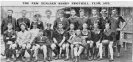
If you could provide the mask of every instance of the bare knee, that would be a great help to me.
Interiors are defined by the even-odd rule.
[[[25,49],[26,48],[26,44],[22,44],[22,49]]]
[[[113,42],[110,42],[109,44],[109,48],[112,48],[113,44]]]
[[[52,51],[53,50],[54,50],[56,46],[55,44],[51,44]]]
[[[74,45],[71,45],[71,49],[75,48],[74,47]]]
[[[69,44],[66,44],[66,48],[69,48]]]
[[[12,44],[11,47],[13,49],[14,49],[18,46],[16,44]]]
[[[26,48],[29,49],[31,48],[31,45],[29,44],[27,44]]]
[[[42,50],[47,50],[47,49],[46,45],[44,45],[40,48],[42,48]]]
[[[66,46],[66,44],[63,44],[62,47],[63,50],[65,50]]]
[[[37,45],[34,47],[35,51],[39,51],[38,50],[40,47],[41,46]]]
[[[93,43],[95,42],[91,41],[90,42],[90,48],[94,47],[93,46]]]

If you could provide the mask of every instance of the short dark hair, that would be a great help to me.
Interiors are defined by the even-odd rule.
[[[52,24],[48,23],[47,22],[47,26],[51,27]]]
[[[34,25],[38,25],[35,21],[33,24]]]
[[[75,11],[76,12],[74,9],[69,10],[71,11]]]
[[[113,8],[112,11],[114,10],[118,11],[117,8]]]
[[[92,8],[92,10],[96,10],[97,12],[97,9],[96,8]]]
[[[26,24],[24,23],[20,23],[20,28],[23,24],[26,28]]]
[[[38,17],[37,16],[41,17],[41,15],[39,14],[35,14],[34,17]]]
[[[79,12],[84,12],[84,9],[80,9]]]
[[[7,12],[10,11],[13,13],[13,10],[9,9],[8,11],[7,9]]]

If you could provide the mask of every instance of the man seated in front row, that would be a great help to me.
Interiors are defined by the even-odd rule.
[[[16,49],[17,45],[15,44],[16,38],[16,32],[12,29],[13,27],[12,23],[8,23],[7,25],[8,29],[3,33],[3,37],[5,44],[5,52],[4,52],[6,56],[7,60],[7,62],[9,62],[12,57],[13,54],[14,56],[14,60],[16,60]]]
[[[110,60],[113,61],[113,46],[115,38],[114,37],[115,33],[110,29],[110,25],[111,24],[107,23],[105,24],[105,28],[102,34],[101,43],[100,42],[101,46],[100,44],[99,49],[100,53],[99,51],[100,55],[100,59],[99,57],[100,61],[102,58],[102,47],[106,45],[108,46],[110,54]]]
[[[61,58],[62,49],[63,50],[65,50],[65,47],[68,46],[65,42],[66,40],[65,30],[63,30],[63,26],[62,23],[59,23],[58,25],[58,29],[55,30],[53,35],[53,39],[54,43],[50,45],[52,46],[51,47],[56,56],[55,58],[56,60],[60,58]]]
[[[39,49],[43,50],[44,62],[46,62],[47,52],[47,45],[49,45],[49,41],[47,37],[45,36],[43,36],[43,30],[39,30],[39,33],[37,37],[35,38],[33,43],[35,46],[34,55],[35,53],[35,61],[39,60],[38,59],[38,53]]]
[[[28,58],[30,58],[30,56],[31,52],[30,54],[31,51],[30,52],[31,45],[29,41],[30,39],[30,35],[29,31],[26,30],[26,24],[25,23],[21,23],[20,25],[21,31],[19,33],[18,31],[17,38],[16,42],[18,46],[18,50],[20,51],[17,52],[17,56],[20,57],[21,57],[23,61],[25,61],[25,57]],[[26,54],[25,56],[25,52],[26,50],[29,54]],[[19,53],[19,56],[18,55]],[[28,60],[29,60],[30,59],[28,59]]]
[[[78,62],[79,61],[79,57],[83,50],[83,48],[86,46],[83,46],[83,40],[81,36],[81,32],[80,29],[77,29],[76,32],[76,37],[74,37],[74,38],[71,42],[72,45],[73,43],[74,47],[74,54],[75,58],[74,62]]]

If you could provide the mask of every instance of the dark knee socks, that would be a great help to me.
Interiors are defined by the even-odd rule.
[[[108,45],[105,45],[105,56],[108,57]]]
[[[117,49],[119,53],[120,52],[121,46],[122,45],[117,45]]]

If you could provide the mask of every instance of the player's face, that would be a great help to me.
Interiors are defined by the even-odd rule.
[[[11,11],[9,11],[7,12],[8,16],[12,16],[13,12]]]
[[[112,10],[112,15],[116,15],[117,13],[117,11],[116,10]]]
[[[62,29],[64,27],[62,26],[64,25],[60,24],[58,25],[59,29]]]
[[[80,12],[80,16],[84,16],[84,12],[82,12],[84,11]]]
[[[60,18],[63,17],[63,14],[59,13],[59,16]]]
[[[74,11],[75,10],[71,11],[71,15],[75,15],[77,13]]]
[[[74,24],[70,24],[70,29],[74,29]]]
[[[25,25],[21,25],[21,30],[25,30]]]
[[[8,29],[12,29],[14,27],[10,24],[7,25]]]
[[[46,12],[47,17],[48,16],[51,16],[51,12]]]
[[[81,31],[80,30],[76,30],[76,34],[79,35],[81,34]]]
[[[41,36],[43,35],[43,31],[42,31],[38,33],[40,37]]]
[[[97,14],[97,10],[93,9],[92,12],[93,15],[96,15]]]
[[[107,14],[106,15],[106,10],[103,10],[101,14],[103,15],[101,16],[106,16]]]
[[[98,28],[98,24],[96,22],[94,25],[94,28]]]
[[[33,28],[37,28],[37,24],[36,26],[34,23]]]
[[[34,18],[38,21],[41,19],[39,18],[41,17],[37,16]]]
[[[52,26],[47,26],[47,29],[50,29],[51,27]]]
[[[87,28],[87,24],[85,22],[83,25],[83,28]]]
[[[26,11],[22,11],[22,16],[25,17],[27,13]]]

